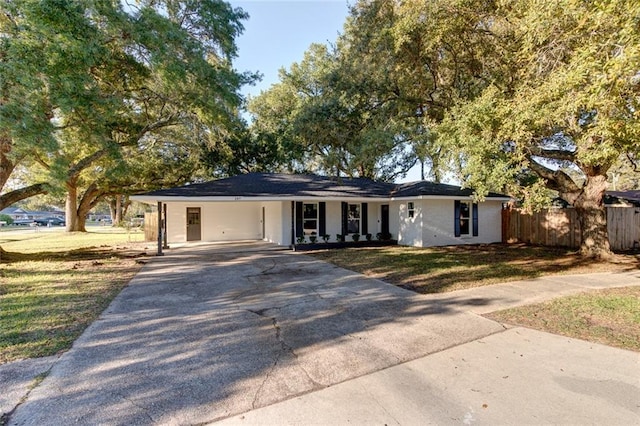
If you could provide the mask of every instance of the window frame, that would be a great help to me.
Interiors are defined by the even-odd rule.
[[[302,202],[302,230],[304,236],[318,235],[319,231],[319,202]],[[315,217],[307,216],[307,210],[306,206],[315,206]],[[306,225],[307,222],[311,222],[315,220],[315,228],[307,228]]]
[[[347,235],[357,234],[361,234],[362,224],[362,203],[347,203]],[[351,215],[351,207],[353,206],[357,207],[358,218],[351,218],[350,213]],[[351,232],[350,227],[352,221],[357,221],[358,225],[358,230],[355,232]]]
[[[466,201],[460,200],[460,207],[459,216],[457,219],[460,223],[460,237],[468,237],[472,236],[472,221],[473,213],[472,215],[473,207],[473,203],[470,201]],[[467,205],[467,216],[463,216],[463,205]],[[466,232],[463,231],[463,220],[466,220]]]
[[[407,205],[407,210],[408,218],[414,218],[415,216],[415,206],[414,202],[408,202]]]

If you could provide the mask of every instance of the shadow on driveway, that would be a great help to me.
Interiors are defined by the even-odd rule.
[[[499,324],[463,311],[459,305],[492,303],[491,300],[429,299],[411,292],[334,266],[298,253],[272,250],[247,250],[250,246],[212,246],[202,245],[168,251],[166,256],[153,259],[130,283],[103,314],[75,343],[53,368],[49,376],[14,413],[9,424],[64,424],[74,422],[82,424],[191,424],[211,421],[250,410],[395,365],[503,330]]]

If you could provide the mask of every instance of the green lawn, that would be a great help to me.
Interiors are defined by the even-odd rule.
[[[577,338],[621,348],[640,352],[640,287],[624,287],[590,292],[561,298],[543,303],[510,309],[489,314],[488,318],[505,323],[533,328],[570,337]]]
[[[28,231],[0,233],[0,246],[7,252],[0,261],[0,363],[19,359],[51,355],[67,349],[82,332],[106,307],[142,266],[138,257],[144,250],[143,233],[129,233],[124,230],[106,228],[88,233],[40,232]]]
[[[87,227],[88,233],[66,233],[63,228],[36,230],[38,228],[10,229],[4,228],[0,234],[0,247],[9,252],[32,253],[52,251],[52,252],[67,251],[91,247],[110,246],[144,241],[144,231],[137,229],[128,231],[122,228],[102,227]]]
[[[639,266],[639,256],[627,255],[617,255],[611,261],[605,262],[581,258],[571,251],[559,248],[495,244],[491,245],[426,248],[393,247],[320,251],[309,253],[316,257],[346,268],[383,280],[420,293],[436,293],[537,277],[541,275],[614,271],[637,270]],[[640,286],[598,291],[561,298],[544,303],[516,308],[487,315],[491,319],[505,323],[515,324],[640,352]]]
[[[309,254],[342,267],[374,277],[420,293],[438,293],[504,282],[538,277],[543,275],[611,271],[637,269],[640,263],[637,257],[629,255],[625,256],[619,255],[611,262],[596,261],[583,258],[571,251],[560,248],[493,244],[491,245],[479,245],[417,248],[398,246],[317,251]]]

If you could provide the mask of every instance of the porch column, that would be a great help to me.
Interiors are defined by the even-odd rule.
[[[295,202],[291,200],[291,247],[293,248],[295,244],[295,240],[296,236],[295,235]]]
[[[168,240],[167,219],[167,205],[165,202],[163,205],[163,219],[162,223],[163,235],[163,246],[164,250],[169,248],[168,244]]]
[[[163,209],[162,202],[158,200],[157,207],[157,212],[158,216],[157,225],[157,230],[158,234],[157,239],[157,256],[163,256]]]

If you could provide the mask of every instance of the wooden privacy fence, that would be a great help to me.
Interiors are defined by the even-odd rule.
[[[567,209],[546,209],[536,213],[525,213],[515,209],[506,209],[502,211],[502,238],[505,243],[523,242],[551,246],[560,246],[576,248],[580,246],[580,228],[575,209]],[[628,207],[607,207],[607,222],[610,245],[613,250],[627,250],[638,248],[640,240],[640,208]]]
[[[157,241],[158,237],[158,216],[157,212],[145,212],[144,223],[145,241]]]

